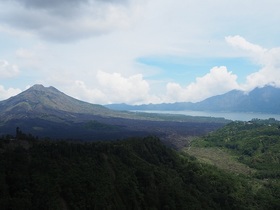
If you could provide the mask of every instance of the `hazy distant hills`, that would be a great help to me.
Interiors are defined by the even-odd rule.
[[[182,136],[173,141],[188,141],[188,136],[197,136],[216,129],[229,122],[220,118],[207,118],[202,117],[198,118],[185,116],[136,113],[112,110],[103,106],[80,101],[65,94],[53,87],[45,87],[41,85],[35,85],[27,90],[15,96],[0,102],[0,136],[10,135],[14,135],[18,126],[24,133],[28,133],[41,138],[49,137],[53,139],[98,140],[109,140],[126,138],[132,136],[139,136],[156,135],[163,138],[167,141],[171,141],[176,136]]]
[[[252,112],[265,113],[280,114],[280,88],[276,88],[271,86],[266,86],[262,88],[256,88],[250,92],[246,93],[242,91],[236,90],[231,91],[222,95],[214,96],[197,103],[182,102],[166,104],[153,104],[132,106],[124,104],[116,104],[106,105],[106,107],[117,110],[172,110],[176,111],[181,110],[206,111],[232,112]]]

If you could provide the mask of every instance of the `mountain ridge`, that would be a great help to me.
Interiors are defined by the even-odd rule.
[[[243,91],[237,90],[233,90],[221,95],[213,96],[202,101],[194,103],[188,102],[180,102],[170,103],[138,105],[116,104],[104,105],[108,108],[118,110],[148,110],[171,111],[180,111],[184,110],[201,111],[231,112],[254,112],[261,113],[280,114],[280,89],[272,86],[266,86],[261,88],[256,88],[249,92],[248,93]]]
[[[41,85],[35,85],[30,88],[15,96],[0,102],[0,136],[7,135],[15,133],[17,126],[25,133],[40,137],[49,137],[53,139],[67,139],[97,141],[122,139],[132,136],[139,136],[156,135],[169,142],[168,143],[173,145],[177,141],[176,145],[184,145],[193,136],[201,135],[218,128],[229,121],[222,118],[201,117],[199,118],[181,115],[166,115],[139,113],[111,110],[101,105],[92,104],[78,100],[67,95],[53,87],[45,87]],[[174,135],[179,138],[174,139]]]
[[[22,92],[16,96],[10,98],[6,100],[0,102],[0,107],[2,111],[1,113],[6,112],[16,112],[21,111],[32,112],[32,114],[52,109],[55,109],[61,111],[78,113],[82,113],[93,114],[97,112],[103,111],[103,114],[108,114],[112,112],[109,109],[99,105],[92,104],[78,100],[67,95],[62,92],[51,86],[49,87],[45,87],[42,85],[35,85],[30,88]]]

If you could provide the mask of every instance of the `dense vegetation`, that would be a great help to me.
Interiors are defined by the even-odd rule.
[[[255,187],[254,192],[266,200],[266,202],[278,209],[280,208],[280,122],[273,119],[264,120],[254,119],[252,121],[246,122],[238,122],[238,121],[230,123],[222,128],[202,138],[193,141],[191,147],[186,150],[191,154],[201,158],[202,156],[198,151],[216,151],[216,154],[213,152],[203,156],[204,161],[208,161],[216,158],[212,156],[217,155],[218,151],[222,151],[230,156],[236,163],[245,165],[250,169],[249,174],[247,172],[247,178],[248,182],[254,183]],[[223,168],[222,164],[216,163],[217,166]],[[239,170],[240,173],[246,174],[246,172]],[[194,148],[193,152],[191,148]],[[212,150],[216,148],[218,150]],[[220,153],[218,154],[222,155],[224,154]]]
[[[278,202],[266,202],[267,194],[257,194],[253,192],[252,188],[245,178],[227,173],[212,166],[200,163],[193,157],[179,153],[167,148],[155,137],[137,138],[111,142],[79,143],[74,143],[62,141],[39,141],[30,136],[31,140],[0,140],[0,205],[2,210],[9,209],[253,209],[257,208],[262,209],[279,208]]]

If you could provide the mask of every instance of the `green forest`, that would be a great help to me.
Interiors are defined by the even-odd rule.
[[[252,119],[251,121],[247,122],[236,121],[228,124],[222,128],[203,137],[193,141],[189,147],[184,149],[185,152],[196,157],[200,162],[215,165],[216,167],[244,177],[251,186],[252,193],[262,198],[263,205],[267,205],[267,209],[279,209],[280,205],[280,122],[272,118],[267,120]]]
[[[217,166],[200,160],[198,156],[186,152],[187,148],[182,151],[176,151],[165,146],[158,137],[152,136],[141,138],[130,138],[122,140],[107,142],[81,142],[38,140],[31,135],[27,135],[17,129],[17,138],[13,139],[9,136],[2,137],[0,141],[0,205],[2,210],[23,209],[68,209],[72,210],[87,209],[207,209],[280,209],[279,157],[280,133],[278,121],[260,121],[256,120],[249,123],[239,122],[232,122],[221,129],[206,136],[193,141],[190,147],[197,148],[218,148],[227,152],[240,163],[245,164],[252,168],[254,172],[250,174],[240,173],[233,173]]]

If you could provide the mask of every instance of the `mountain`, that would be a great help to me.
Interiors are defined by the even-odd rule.
[[[280,89],[270,86],[266,86],[262,88],[256,88],[249,93],[241,92],[243,91],[234,90],[222,95],[212,97],[205,100],[195,104],[194,108],[198,110],[220,111],[241,112],[248,112],[271,113],[280,113]]]
[[[106,124],[106,123],[99,122],[99,119],[110,117],[118,116],[119,112],[113,111],[100,105],[91,104],[73,98],[61,92],[53,87],[45,87],[42,85],[35,85],[30,88],[15,96],[0,102],[0,135],[15,134],[15,127],[20,127],[25,132],[40,136],[40,137],[61,138],[67,138],[76,139],[81,137],[83,139],[90,135],[102,136],[107,139],[106,134],[102,135],[106,130],[110,129],[115,130],[116,126]],[[91,127],[96,127],[100,128],[98,133],[96,133],[96,128],[93,133]]]
[[[45,87],[42,85],[35,85],[16,96],[10,98],[4,101],[0,101],[0,110],[1,108],[0,116],[2,120],[4,119],[8,120],[10,119],[32,117],[30,118],[41,117],[45,117],[57,115],[58,117],[62,113],[69,113],[90,114],[107,116],[112,116],[114,112],[100,105],[95,105],[78,100],[71,97],[61,92],[53,87]]]
[[[262,88],[256,88],[248,93],[238,90],[234,90],[224,94],[211,97],[200,102],[195,103],[185,102],[181,102],[166,104],[153,104],[132,106],[121,104],[116,104],[106,105],[106,107],[117,110],[172,110],[176,111],[181,110],[207,111],[233,112],[252,112],[265,113],[280,114],[280,88],[276,88],[271,86],[266,86]]]
[[[100,105],[84,102],[71,97],[65,94],[53,87],[45,87],[42,85],[35,85],[25,91],[15,96],[0,102],[0,136],[11,135],[15,134],[20,127],[21,132],[25,133],[24,138],[30,134],[43,138],[82,140],[109,140],[126,138],[132,136],[139,136],[156,135],[160,137],[169,144],[174,145],[183,145],[188,142],[190,136],[204,135],[207,132],[217,129],[229,121],[223,119],[209,118],[198,118],[175,115],[165,115],[141,113],[133,113],[129,112],[112,110]],[[179,137],[174,140],[174,136]]]

